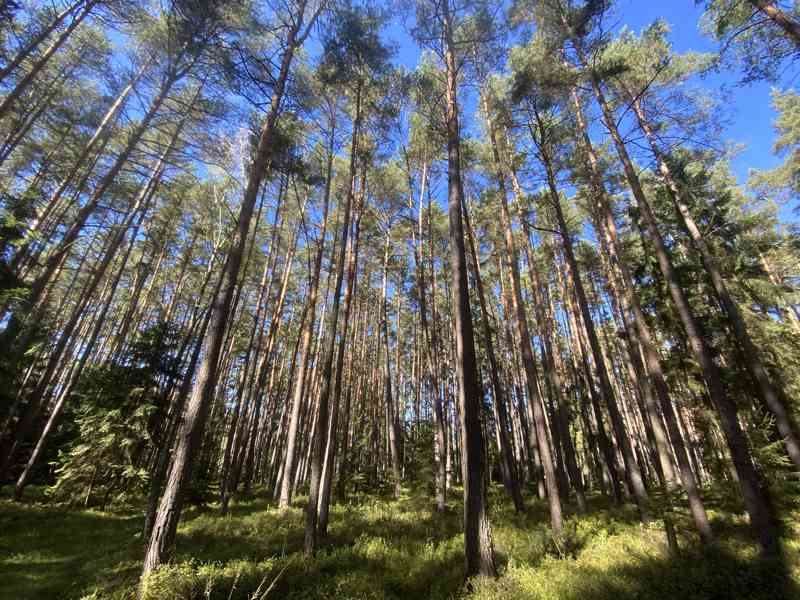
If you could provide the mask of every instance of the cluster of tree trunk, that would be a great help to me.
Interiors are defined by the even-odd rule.
[[[750,296],[722,249],[732,245],[708,223],[735,215],[716,215],[675,148],[665,143],[656,87],[635,77],[637,66],[604,70],[597,57],[606,3],[542,1],[536,26],[558,44],[511,76],[510,93],[488,75],[481,80],[477,114],[465,114],[459,99],[465,73],[485,72],[494,33],[473,28],[480,1],[418,0],[416,37],[440,62],[422,66],[413,85],[393,70],[379,12],[320,0],[292,0],[276,17],[269,43],[225,17],[233,2],[175,3],[165,13],[131,15],[156,32],[111,80],[94,63],[106,58],[102,26],[122,20],[116,0],[77,0],[56,10],[42,2],[37,13],[4,44],[0,83],[2,222],[0,228],[1,377],[0,485],[14,484],[18,501],[31,481],[73,486],[72,502],[105,503],[120,493],[146,496],[144,576],[169,559],[184,503],[216,499],[224,515],[237,497],[259,494],[286,510],[307,491],[304,550],[312,556],[327,534],[331,503],[383,486],[400,498],[404,485],[429,486],[436,511],[447,511],[448,492],[463,489],[466,574],[496,575],[488,499],[488,486],[499,481],[519,513],[533,496],[547,503],[553,534],[560,535],[569,512],[586,512],[590,492],[636,505],[643,523],[663,512],[654,496],[673,506],[684,492],[698,535],[705,545],[714,542],[703,493],[710,485],[735,485],[763,553],[781,556],[779,518],[766,484],[800,468],[800,441],[792,405],[800,374],[779,357],[793,352],[792,339],[773,350],[764,341],[800,333],[796,289],[780,265],[798,256],[765,240],[753,276],[772,293]],[[82,439],[74,424],[101,410],[132,421],[142,407],[146,418],[111,440]],[[322,19],[333,33],[322,37],[321,67],[298,74],[304,46]],[[798,44],[798,22],[770,2],[751,2]],[[463,121],[474,117],[482,127],[483,158],[464,151]],[[770,474],[757,450],[763,434],[791,466]],[[226,110],[229,103],[255,111],[251,127],[237,136]],[[74,90],[92,79],[104,89],[83,103]],[[641,135],[634,145],[622,127],[623,121]]]

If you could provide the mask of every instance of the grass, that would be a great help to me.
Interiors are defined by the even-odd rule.
[[[669,556],[661,521],[640,526],[632,507],[612,508],[598,498],[592,499],[589,515],[570,517],[563,538],[553,541],[547,525],[546,506],[534,500],[525,515],[515,515],[499,489],[492,489],[492,524],[500,575],[497,580],[464,582],[460,505],[454,494],[445,515],[436,514],[429,497],[408,490],[399,501],[367,495],[356,505],[333,506],[328,538],[313,561],[302,557],[303,499],[284,515],[257,498],[238,502],[227,517],[220,517],[214,507],[187,510],[181,523],[174,560],[149,580],[144,599],[225,599],[281,598],[292,599],[390,599],[421,598],[477,600],[499,599],[580,600],[676,599],[680,600],[737,598],[759,600],[800,597],[793,586],[800,580],[800,569],[797,519],[787,520],[787,579],[776,566],[759,561],[742,516],[720,508],[710,511],[720,540],[713,550],[700,551],[685,515],[676,515],[681,546],[679,556]],[[0,599],[29,600],[88,598],[122,600],[134,599],[142,552],[140,512],[121,510],[106,512],[55,507],[36,497],[23,505],[0,500]]]

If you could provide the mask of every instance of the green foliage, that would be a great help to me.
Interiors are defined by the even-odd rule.
[[[164,598],[200,599],[211,598],[223,598],[248,600],[260,597],[262,591],[269,589],[269,575],[273,569],[275,561],[254,562],[242,560],[223,563],[197,564],[192,561],[166,566],[149,576],[143,585],[140,599],[145,600],[156,600]]]
[[[434,428],[431,422],[421,422],[417,428],[415,435],[406,440],[405,446],[406,458],[406,468],[411,478],[419,488],[434,491]]]
[[[775,154],[784,156],[784,162],[775,169],[764,171],[754,171],[751,175],[750,186],[767,196],[774,196],[779,199],[796,198],[800,193],[800,96],[793,89],[782,92],[775,90],[773,94],[773,107],[779,113],[775,123],[778,136],[773,148]]]
[[[7,248],[14,245],[23,239],[27,226],[27,221],[34,216],[34,199],[31,192],[20,197],[3,195],[0,210],[0,260],[4,260]],[[3,285],[2,290],[7,286]]]
[[[356,80],[362,80],[371,76],[378,76],[387,71],[391,50],[381,41],[380,28],[385,18],[377,10],[346,6],[334,11],[332,18],[332,26],[325,38],[322,62],[319,69],[321,81],[326,84],[351,84]]]
[[[133,343],[121,362],[88,368],[74,391],[71,404],[75,406],[62,428],[72,430],[72,439],[63,440],[63,445],[53,463],[56,482],[49,491],[55,500],[72,503],[82,502],[87,506],[98,500],[104,507],[109,500],[122,502],[146,492],[148,480],[144,459],[166,411],[165,400],[158,389],[159,377],[179,375],[171,350],[175,343],[174,334],[165,324],[158,324],[142,333]]]
[[[750,437],[755,457],[772,489],[772,497],[783,503],[795,503],[800,489],[800,479],[794,469],[791,461],[787,455],[783,441],[776,429],[773,417],[763,409],[755,409],[752,416],[753,424],[750,429]]]
[[[704,5],[705,11],[701,21],[701,27],[706,33],[719,41],[723,51],[722,60],[728,66],[742,70],[744,83],[762,79],[775,80],[780,77],[782,68],[797,58],[797,48],[794,41],[776,24],[753,7],[753,2],[739,0],[696,0],[696,3]],[[788,3],[795,5],[788,10],[790,18],[797,20],[798,11],[796,3]],[[781,10],[786,10],[786,3],[780,3]]]
[[[78,431],[78,439],[69,449],[60,451],[56,462],[55,473],[58,480],[49,492],[56,500],[76,503],[82,500],[87,505],[91,504],[92,494],[100,495],[104,507],[112,493],[118,491],[118,500],[122,500],[124,495],[141,493],[145,491],[148,478],[147,470],[137,465],[142,445],[146,440],[147,423],[154,408],[145,404],[137,406],[131,411],[114,408],[110,409],[86,404],[78,409],[75,421]]]
[[[28,285],[18,277],[8,263],[9,250],[20,245],[25,237],[27,226],[27,221],[34,216],[34,200],[31,194],[25,194],[21,197],[0,194],[0,305],[8,305],[15,306],[27,296]]]

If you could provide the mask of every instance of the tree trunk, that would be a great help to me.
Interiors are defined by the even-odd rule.
[[[47,287],[54,279],[54,274],[76,240],[90,216],[94,213],[105,193],[113,183],[137,145],[149,128],[150,124],[166,98],[170,90],[178,79],[169,77],[161,86],[157,95],[150,104],[147,112],[127,140],[125,146],[110,168],[101,180],[90,198],[80,209],[76,217],[55,248],[48,257],[41,272],[31,284],[29,295],[21,309],[30,314],[31,319],[37,319],[43,310],[42,299]],[[2,334],[2,344],[10,348],[20,331],[22,315],[15,311],[6,329]],[[23,341],[16,344],[24,347],[26,335],[22,334]]]
[[[661,272],[666,280],[673,302],[686,332],[690,346],[700,366],[708,387],[710,396],[720,416],[720,421],[731,455],[753,530],[765,554],[780,555],[781,549],[778,537],[778,528],[767,493],[757,472],[744,434],[738,420],[736,405],[725,391],[719,370],[711,355],[711,351],[701,333],[692,309],[672,264],[652,210],[641,186],[637,173],[619,132],[613,115],[598,81],[592,79],[593,90],[603,113],[603,119],[611,136],[624,169],[626,177],[645,223],[645,231],[654,248]],[[586,64],[585,57],[581,56],[582,63]]]
[[[543,401],[539,392],[538,377],[528,324],[522,297],[518,260],[512,232],[503,176],[498,174],[497,178],[500,189],[500,214],[504,235],[505,250],[504,259],[505,266],[511,285],[511,290],[505,289],[505,293],[510,295],[510,304],[513,310],[515,325],[527,384],[528,400],[531,411],[539,458],[543,473],[550,513],[551,526],[555,534],[560,534],[563,528],[563,520],[561,500],[556,477],[556,469],[548,441],[546,420]],[[493,145],[493,152],[497,152],[496,141]],[[495,156],[495,161],[499,162],[499,151]],[[490,137],[494,131],[490,128]]]
[[[693,218],[685,196],[686,190],[679,186],[665,157],[658,147],[654,132],[643,111],[640,100],[636,99],[633,103],[634,111],[658,162],[660,172],[670,192],[678,217],[683,223],[691,238],[694,247],[700,256],[719,303],[726,316],[735,339],[743,353],[742,360],[746,369],[755,383],[761,401],[774,417],[777,428],[783,439],[787,453],[796,468],[800,468],[800,440],[794,423],[779,389],[775,386],[767,369],[760,358],[761,353],[752,339],[741,311],[737,303],[730,293],[711,249]]]
[[[91,153],[106,134],[116,115],[125,103],[127,98],[149,66],[151,62],[146,60],[125,88],[120,92],[115,100],[106,112],[89,141],[85,144],[71,168],[48,200],[42,213],[38,215],[30,227],[31,233],[38,233],[42,226],[58,205],[65,191],[80,169],[86,168],[86,161]],[[19,264],[25,253],[26,246],[18,250],[13,259],[14,264]],[[84,178],[81,183],[86,183]]]
[[[800,46],[800,23],[788,15],[778,7],[772,1],[766,0],[748,0],[754,7],[763,13],[779,27],[783,30],[786,35],[798,46]]]
[[[463,467],[465,553],[467,576],[496,576],[496,571],[484,474],[485,464],[481,426],[482,392],[478,378],[472,319],[470,307],[462,214],[464,196],[461,169],[459,113],[457,97],[457,68],[449,4],[445,2],[443,6],[446,76],[446,112],[448,168],[448,203],[452,297],[453,333],[455,340],[455,368],[457,380],[461,427],[461,452]]]
[[[343,320],[337,352],[336,361],[336,373],[332,395],[332,399],[323,467],[321,488],[318,512],[318,534],[323,537],[327,535],[331,489],[336,457],[338,422],[338,415],[341,397],[342,383],[344,371],[344,356],[354,295],[356,290],[360,235],[360,226],[366,190],[366,162],[363,162],[360,193],[356,201],[353,231],[348,249],[347,264],[347,285],[344,297],[344,309]]]
[[[514,503],[515,511],[520,514],[525,511],[524,502],[521,495],[516,465],[514,459],[512,445],[509,438],[509,423],[506,397],[500,379],[498,366],[493,343],[486,300],[481,276],[480,265],[475,244],[474,233],[470,222],[468,209],[465,203],[463,207],[464,224],[466,228],[478,295],[485,346],[488,360],[493,397],[493,402],[497,416],[496,428],[498,435],[501,458],[501,470],[503,477],[504,487]]]
[[[31,69],[24,77],[20,79],[9,93],[5,97],[0,105],[0,119],[4,119],[13,105],[27,89],[54,55],[75,30],[89,14],[99,0],[87,0],[80,11],[73,19],[69,25],[54,41],[34,64]]]
[[[115,239],[106,251],[106,258],[95,270],[94,277],[99,279],[103,276],[127,232],[128,227],[137,214],[139,218],[131,233],[131,238],[108,294],[108,298],[96,320],[88,341],[82,349],[75,372],[66,388],[59,392],[59,396],[24,470],[17,481],[14,494],[15,500],[20,500],[29,476],[38,459],[52,429],[81,374],[99,336],[101,330],[106,321],[106,316],[123,273],[151,200],[155,193],[165,168],[165,162],[173,146],[172,142],[168,149],[158,161],[150,178],[143,187],[126,220],[115,235]],[[173,137],[173,143],[177,138],[180,127]],[[85,295],[92,295],[89,290]]]
[[[382,310],[382,327],[386,353],[385,368],[386,387],[385,392],[385,400],[387,408],[387,413],[389,436],[390,453],[392,468],[392,475],[394,482],[394,496],[399,499],[402,491],[402,477],[400,460],[399,437],[399,425],[397,419],[397,410],[393,401],[392,393],[388,317],[388,311],[386,298],[387,292],[388,266],[391,229],[388,229],[386,237],[384,255],[384,261],[381,310]],[[400,364],[396,362],[396,368],[400,370]],[[398,396],[397,400],[399,405],[399,390],[396,390]]]
[[[274,89],[268,115],[260,134],[254,160],[249,169],[247,185],[230,251],[222,273],[223,282],[213,301],[208,329],[203,344],[203,360],[198,371],[177,435],[176,445],[165,487],[154,522],[143,565],[142,581],[166,559],[173,545],[183,501],[183,490],[190,475],[198,445],[202,437],[209,406],[217,381],[218,362],[244,250],[257,197],[268,166],[273,138],[294,53],[304,40],[305,36],[299,36],[306,4],[301,2],[300,10],[290,28]],[[309,28],[316,19],[317,12],[310,20]]]
[[[83,4],[86,0],[77,0],[55,16],[53,20],[49,22],[45,28],[33,37],[0,71],[0,83],[9,75],[59,27],[67,17]]]
[[[306,510],[306,518],[304,540],[304,551],[307,556],[313,555],[316,551],[318,539],[318,509],[320,492],[322,485],[322,474],[328,428],[329,412],[329,402],[331,393],[333,374],[333,362],[343,282],[348,241],[351,225],[351,213],[357,179],[356,175],[358,146],[362,116],[362,83],[360,79],[355,85],[355,112],[352,130],[348,189],[344,200],[339,252],[331,313],[330,334],[321,359],[323,363],[322,378],[318,409],[316,415],[317,425],[311,448],[311,475],[308,504]]]
[[[678,464],[681,481],[686,491],[691,512],[703,542],[707,544],[713,542],[713,535],[695,475],[692,469],[658,354],[627,264],[620,255],[616,224],[600,172],[598,158],[590,139],[578,95],[573,91],[573,96],[578,126],[587,156],[599,215],[597,220],[599,237],[609,258],[611,270],[617,268],[621,278],[618,286],[621,290],[620,297],[625,300],[625,314],[632,314],[634,327],[629,330],[632,335],[635,331],[644,356],[645,365],[664,417]],[[613,282],[615,278],[612,272],[609,279]]]
[[[68,345],[79,322],[82,318],[85,305],[95,293],[125,236],[127,230],[144,204],[148,203],[155,192],[165,168],[167,158],[173,149],[183,127],[184,120],[175,131],[168,146],[154,167],[152,174],[140,191],[118,231],[114,233],[100,263],[93,270],[89,284],[83,291],[81,300],[69,319],[60,330],[58,339],[49,354],[45,368],[37,385],[31,393],[31,400],[24,416],[18,423],[13,437],[4,444],[0,458],[0,482],[6,475],[19,442],[27,435],[45,403],[47,398],[47,390]],[[19,487],[20,493],[25,483],[26,476]],[[38,451],[31,458],[35,461],[38,457]],[[45,441],[40,436],[40,444]]]

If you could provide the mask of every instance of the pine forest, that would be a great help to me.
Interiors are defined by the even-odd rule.
[[[800,2],[783,0],[218,0],[0,0],[0,600],[409,599],[469,600],[800,599],[800,92]]]

